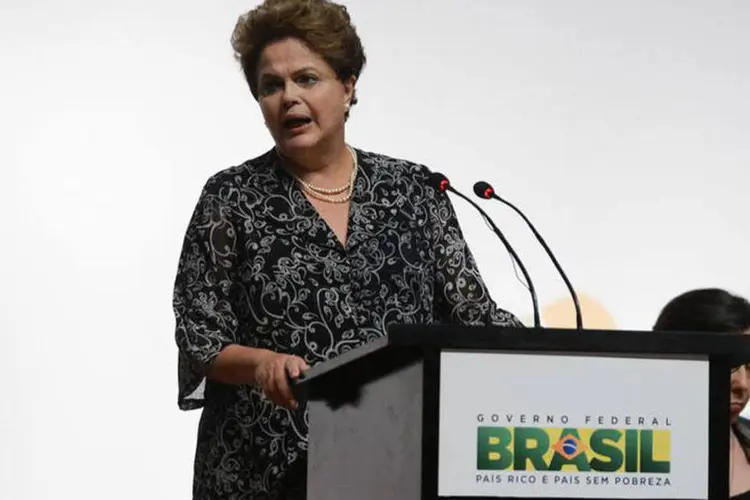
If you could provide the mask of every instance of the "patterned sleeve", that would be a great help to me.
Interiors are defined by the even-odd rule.
[[[434,227],[436,278],[435,284],[436,318],[441,322],[470,325],[493,325],[523,327],[522,323],[511,313],[499,308],[490,295],[462,232],[451,199],[446,195],[436,194],[433,217]]]
[[[237,233],[230,217],[230,210],[226,201],[229,197],[229,188],[212,178],[206,183],[188,225],[184,239],[174,286],[173,306],[176,322],[175,338],[178,348],[178,380],[179,384],[178,405],[183,411],[202,407],[205,384],[205,372],[224,347],[235,342],[238,322],[232,307],[233,276],[236,259]]]

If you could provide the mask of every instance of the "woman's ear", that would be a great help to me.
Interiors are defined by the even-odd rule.
[[[345,94],[345,106],[347,110],[351,107],[354,96],[355,87],[357,79],[356,76],[352,75],[347,79],[343,81],[344,88]]]

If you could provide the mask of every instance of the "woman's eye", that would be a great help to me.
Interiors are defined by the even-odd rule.
[[[277,91],[281,88],[281,84],[277,82],[263,82],[259,90],[262,95],[268,95],[273,93]]]
[[[312,75],[303,75],[298,78],[298,82],[302,85],[312,85],[316,83],[317,83],[318,79],[316,76]]]

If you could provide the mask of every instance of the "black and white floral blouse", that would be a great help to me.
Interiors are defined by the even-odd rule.
[[[303,405],[293,412],[270,403],[257,388],[244,385],[226,385],[203,378],[204,370],[227,344],[238,344],[298,355],[313,366],[383,335],[390,323],[436,323],[521,325],[513,315],[495,306],[463,238],[450,199],[425,184],[428,169],[409,162],[355,149],[359,164],[350,212],[347,245],[343,246],[284,168],[274,150],[212,176],[205,185],[187,229],[175,284],[176,341],[179,348],[179,407],[185,410],[203,408],[199,429],[194,472],[194,500],[304,498],[308,419]]]

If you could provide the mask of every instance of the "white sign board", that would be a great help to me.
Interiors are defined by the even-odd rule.
[[[441,377],[438,492],[440,496],[473,496],[706,499],[708,495],[708,424],[709,366],[707,360],[665,359],[470,352],[444,352],[441,356]]]

